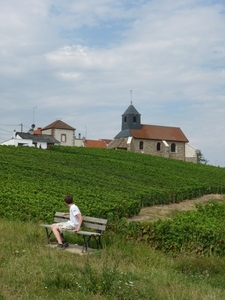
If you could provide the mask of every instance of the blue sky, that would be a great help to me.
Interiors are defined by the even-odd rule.
[[[24,0],[1,1],[0,22],[0,142],[11,138],[13,130],[20,131],[23,123],[23,130],[28,131],[34,120],[36,127],[43,127],[58,119],[76,128],[76,134],[87,135],[87,139],[112,138],[121,130],[121,116],[130,104],[132,89],[132,100],[135,107],[140,113],[142,124],[160,125],[180,127],[189,140],[190,144],[201,151],[210,164],[225,167],[225,7],[225,1],[195,0],[154,0],[150,1],[106,0],[73,1],[67,0],[32,0],[28,2]]]

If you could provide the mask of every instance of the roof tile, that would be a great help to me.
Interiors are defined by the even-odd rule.
[[[134,138],[144,139],[157,140],[175,141],[180,142],[188,142],[188,140],[180,128],[176,127],[161,126],[155,125],[141,125],[141,129],[139,130],[134,130],[132,129],[130,130]]]
[[[104,142],[106,141],[100,140],[85,140],[84,142],[84,146],[90,148],[106,148],[107,146],[108,145]]]
[[[60,120],[57,120],[52,123],[43,128],[42,127],[42,132],[43,130],[52,129],[62,129],[71,130],[75,130],[75,128],[74,128]]]
[[[60,142],[51,135],[43,134],[33,134],[21,132],[17,132],[16,135],[18,135],[23,139],[29,139],[33,141],[34,143],[38,142],[55,143],[60,144]]]

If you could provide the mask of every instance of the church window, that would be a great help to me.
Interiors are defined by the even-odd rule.
[[[161,149],[161,143],[159,141],[157,144],[157,151],[160,151]]]
[[[144,143],[145,142],[141,141],[139,143],[139,149],[142,150],[144,145]]]
[[[172,143],[171,146],[171,152],[176,152],[176,147],[175,143]]]

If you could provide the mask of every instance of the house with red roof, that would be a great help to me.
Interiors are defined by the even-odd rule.
[[[167,126],[151,125],[141,124],[141,115],[136,109],[131,102],[130,106],[127,109],[122,116],[122,126],[121,130],[114,138],[112,142],[108,145],[107,149],[120,149],[135,152],[142,153],[159,156],[161,157],[172,158],[180,160],[192,162],[196,163],[197,161],[196,149],[188,144],[188,139],[179,127],[171,127]]]
[[[57,120],[55,121],[41,129],[42,134],[51,135],[60,142],[60,145],[67,146],[74,146],[75,144],[75,128],[72,127],[64,122],[60,120]]]

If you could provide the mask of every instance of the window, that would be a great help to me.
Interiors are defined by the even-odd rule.
[[[139,149],[142,150],[143,148],[144,143],[145,142],[141,141],[139,143]]]
[[[124,118],[124,123],[126,123],[127,119],[126,115]]]
[[[172,143],[171,146],[171,152],[176,152],[176,147],[175,143]]]
[[[133,116],[133,122],[136,123],[136,116]]]
[[[61,142],[66,142],[66,134],[61,134]]]
[[[157,151],[160,151],[161,147],[161,143],[159,141],[157,144]]]

